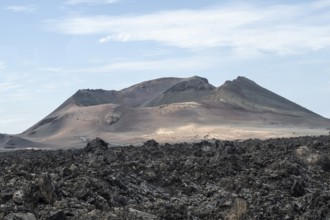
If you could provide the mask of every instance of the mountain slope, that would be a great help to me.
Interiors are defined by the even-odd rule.
[[[41,148],[39,149],[53,147],[55,147],[48,144],[35,142],[15,135],[0,134],[0,149],[12,149],[29,148],[34,149]]]
[[[228,103],[246,110],[258,112],[270,112],[293,115],[300,116],[318,117],[320,116],[307,109],[300,106],[262,87],[258,85],[254,82],[244,77],[239,77],[232,81],[227,81],[221,86],[217,90],[213,98],[218,101]]]
[[[80,113],[74,113],[76,110],[80,112],[84,111],[89,112],[87,109],[92,106],[100,106],[106,104],[114,104],[109,107],[112,110],[102,118],[103,114],[99,116],[97,108],[91,108],[96,112],[88,114],[94,114],[96,118],[101,118],[100,120],[110,121],[109,118],[115,107],[120,106],[126,106],[125,109],[132,107],[141,106],[153,99],[174,85],[184,80],[180,78],[169,77],[167,78],[162,78],[143,82],[124,89],[119,91],[98,89],[94,90],[90,89],[85,89],[79,90],[45,118],[22,133],[22,135],[36,135],[38,132],[38,136],[49,134],[53,135],[60,130],[63,124],[71,124],[64,121],[68,118],[79,118]],[[90,120],[90,117],[84,121],[94,121],[98,119]],[[103,106],[100,111],[103,111]],[[119,109],[123,110],[123,107]]]
[[[208,96],[210,96],[214,91],[216,87],[210,84],[207,79],[201,77],[196,76],[185,79],[181,82],[176,84],[151,101],[146,106],[153,107],[158,106],[166,104],[186,102],[200,102]]]
[[[258,137],[258,138],[327,133],[330,126],[330,121],[260,86],[247,78],[239,77],[232,81],[227,81],[219,87],[214,87],[204,78],[195,76],[188,78],[162,78],[143,82],[118,91],[112,90],[79,90],[48,116],[21,134],[20,137],[37,142],[61,144],[69,140],[76,143],[99,136],[109,141],[125,143],[135,143],[149,138],[153,138],[165,141],[174,140],[178,141],[200,139],[204,137],[224,138],[229,139]]]
[[[89,89],[85,89],[79,90],[59,107],[55,111],[55,112],[67,107],[71,105],[84,106],[89,106],[105,104],[114,104],[125,105],[134,107],[143,105],[145,103],[161,94],[168,89],[174,85],[184,80],[180,78],[161,78],[159,79],[151,80],[140,83],[124,89],[118,91],[114,90],[110,90],[96,89],[97,90]]]
[[[179,78],[169,77],[167,78],[162,78],[143,82],[132,86],[127,88],[120,91],[124,98],[122,100],[120,104],[122,104],[134,107],[140,107],[146,105],[146,103],[160,95],[167,90],[173,86],[176,85],[185,80],[184,78]]]

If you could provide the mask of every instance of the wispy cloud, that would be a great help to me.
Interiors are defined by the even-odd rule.
[[[6,71],[5,73],[0,75],[0,103],[8,103],[20,101],[31,100],[33,97],[35,92],[35,88],[32,86],[36,84],[33,80],[32,74],[28,73],[21,73]]]
[[[59,73],[63,71],[63,68],[57,67],[39,67],[41,68],[37,68],[37,71],[41,72],[54,73]]]
[[[34,5],[12,5],[5,7],[5,9],[13,12],[34,12],[39,9],[38,6]]]
[[[191,57],[187,58],[165,59],[143,61],[145,60],[131,61],[118,61],[112,62],[108,64],[92,67],[82,68],[77,69],[65,70],[64,72],[72,74],[73,73],[78,73],[80,74],[85,73],[89,74],[106,73],[131,72],[137,72],[160,71],[169,72],[176,71],[174,72],[183,71],[196,71],[208,68],[215,65],[219,63],[219,59],[213,59],[209,57]]]
[[[324,1],[316,1],[311,3],[262,6],[253,5],[217,7],[212,9],[166,11],[142,15],[126,16],[80,16],[50,21],[51,25],[47,24],[54,31],[74,35],[104,35],[99,39],[99,43],[105,43],[111,41],[127,42],[132,41],[153,41],[177,47],[191,49],[220,47],[229,48],[240,54],[272,53],[281,54],[292,54],[321,49],[330,46],[330,26],[328,22],[330,18],[329,9],[329,4],[325,4]]]
[[[21,86],[17,84],[12,82],[3,82],[5,83],[0,83],[0,92],[5,92],[10,90],[15,89],[20,87]]]
[[[0,60],[0,72],[2,72],[6,67],[6,63],[5,62]]]
[[[4,119],[0,120],[0,124],[10,124],[20,122],[26,121],[26,119],[22,118],[10,118],[8,119]]]
[[[112,37],[110,36],[106,36],[104,37],[103,37],[99,39],[99,43],[106,43],[110,41],[111,41]]]
[[[330,94],[330,81],[328,81],[322,89],[322,92],[324,92],[328,94]]]
[[[25,90],[22,82],[25,82],[23,77],[18,78],[16,77],[20,77],[15,74],[11,74],[7,73],[1,76],[0,89],[0,103],[6,103],[10,102],[15,101],[27,100],[31,98],[28,91]]]
[[[92,5],[103,4],[112,4],[117,2],[120,0],[67,0],[66,3],[67,5],[71,5],[88,4]]]

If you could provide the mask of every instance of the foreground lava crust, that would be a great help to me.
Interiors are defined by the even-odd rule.
[[[305,137],[281,139],[234,141],[205,141],[197,143],[161,144],[151,140],[138,147],[134,146],[111,147],[101,139],[95,139],[82,149],[48,151],[36,150],[26,150],[0,153],[0,219],[12,220],[17,219],[29,220],[42,219],[52,220],[81,219],[260,219],[330,219],[330,136],[319,137]]]

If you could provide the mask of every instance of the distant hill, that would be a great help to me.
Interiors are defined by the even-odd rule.
[[[73,144],[81,145],[87,140],[97,136],[113,143],[140,143],[147,139],[154,138],[162,142],[191,141],[209,138],[237,139],[246,138],[259,138],[306,135],[326,134],[330,128],[330,120],[323,117],[266,89],[246,78],[241,76],[218,87],[210,84],[207,79],[196,76],[186,78],[163,78],[146,81],[118,91],[97,89],[97,90],[84,89],[78,91],[69,98],[49,115],[17,137],[38,143],[48,143],[61,146]]]

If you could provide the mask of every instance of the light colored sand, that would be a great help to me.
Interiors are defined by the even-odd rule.
[[[285,128],[275,127],[271,128],[259,127],[237,126],[225,125],[213,126],[215,125],[209,126],[201,125],[192,123],[182,126],[170,128],[168,127],[159,128],[151,133],[141,131],[119,132],[105,132],[93,133],[81,136],[69,136],[71,135],[54,136],[47,138],[37,138],[39,139],[27,138],[31,140],[27,142],[19,140],[18,146],[24,146],[21,144],[27,143],[27,147],[39,148],[44,145],[52,145],[50,146],[44,146],[44,148],[67,148],[84,147],[88,140],[94,139],[95,137],[99,137],[114,145],[139,145],[148,140],[153,139],[161,143],[193,142],[204,140],[218,139],[223,140],[240,140],[254,138],[263,139],[283,137],[289,137],[304,136],[308,135],[312,136],[323,135],[328,135],[329,131],[325,129],[289,128]],[[30,144],[38,141],[37,145]]]
[[[203,140],[213,139],[232,140],[242,139],[257,138],[262,139],[282,137],[290,137],[312,135],[325,135],[329,134],[329,131],[325,129],[287,128],[275,128],[249,127],[243,126],[239,127],[235,126],[203,126],[196,124],[191,124],[176,128],[160,128],[154,133],[140,136],[145,139],[154,139],[160,142],[194,141]]]

